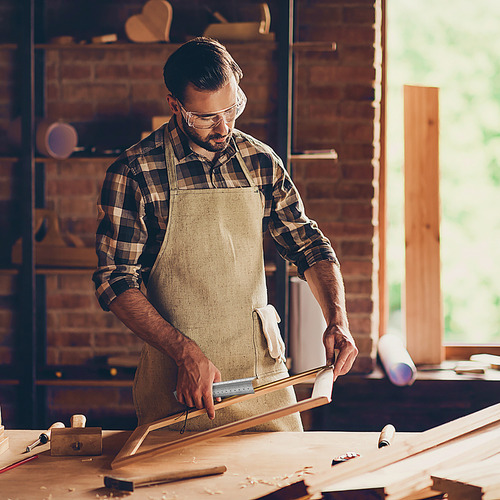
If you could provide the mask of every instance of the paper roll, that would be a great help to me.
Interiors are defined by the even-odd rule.
[[[417,370],[401,339],[395,335],[391,334],[385,334],[379,339],[378,346],[378,354],[388,377],[393,384],[400,386],[411,385],[415,379]]]

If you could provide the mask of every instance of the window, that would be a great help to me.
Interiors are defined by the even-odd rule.
[[[441,207],[441,277],[445,326],[445,343],[486,344],[499,344],[498,351],[500,355],[500,261],[497,248],[500,237],[500,56],[500,3],[483,0],[472,2],[449,0],[418,0],[386,0],[387,96],[386,162],[387,176],[387,276],[389,291],[389,319],[387,331],[401,334],[401,294],[404,269],[403,148],[403,84],[440,87],[440,185]]]

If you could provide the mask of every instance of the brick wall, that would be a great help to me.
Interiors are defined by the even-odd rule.
[[[374,364],[374,339],[377,335],[376,272],[376,204],[378,92],[379,70],[375,67],[377,34],[375,27],[376,9],[373,1],[301,0],[296,4],[297,38],[301,41],[336,41],[336,52],[302,51],[297,54],[293,149],[337,149],[339,161],[302,161],[293,163],[293,177],[303,196],[307,211],[331,240],[340,259],[346,286],[348,311],[352,331],[361,350],[355,371],[368,373]],[[164,115],[167,110],[161,72],[164,61],[173,49],[169,45],[155,48],[134,47],[126,51],[113,48],[45,50],[45,116],[70,122],[78,130],[80,146],[96,147],[100,150],[126,147],[139,140],[141,132],[151,128],[150,120],[153,115]],[[110,313],[102,313],[95,299],[89,271],[53,273],[46,276],[47,328],[47,360],[48,364],[92,366],[107,355],[138,354],[142,343]],[[45,205],[58,213],[63,231],[77,235],[89,246],[93,245],[96,223],[95,204],[105,171],[111,160],[72,159],[63,161],[48,160],[36,168],[45,170]],[[277,52],[264,47],[227,43],[229,50],[240,64],[245,75],[242,86],[249,99],[247,108],[237,126],[276,147],[277,69]],[[129,387],[50,387],[44,389],[48,404],[47,420],[69,416],[83,404],[91,419],[124,422],[133,412]],[[10,248],[19,235],[19,179],[16,161],[0,160],[0,229],[5,236],[0,253],[4,262],[9,262]],[[0,47],[0,69],[6,77],[0,84],[0,153],[16,154],[6,136],[19,108],[18,82],[15,50]],[[13,361],[12,347],[15,339],[16,323],[17,275],[1,273],[0,279],[0,364],[7,365]],[[12,410],[12,387],[0,386],[0,401],[5,419]],[[123,2],[119,18],[128,16],[141,2]],[[230,18],[235,12],[222,2],[219,10]],[[191,4],[201,12],[203,1]],[[273,15],[278,6],[271,4]],[[201,14],[192,23],[200,23]]]

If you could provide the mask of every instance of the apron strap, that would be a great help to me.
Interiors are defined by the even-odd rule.
[[[164,136],[165,151],[166,165],[170,190],[174,191],[178,190],[178,181],[176,167],[176,159],[171,141],[170,135],[168,131],[168,127],[165,127]],[[251,188],[258,189],[242,157],[238,147],[236,144],[236,157],[243,173]]]

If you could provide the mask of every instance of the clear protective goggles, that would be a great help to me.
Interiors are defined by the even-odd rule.
[[[181,102],[177,99],[181,110],[181,112],[189,127],[200,129],[210,129],[216,127],[223,119],[226,124],[231,123],[239,117],[243,112],[247,102],[247,97],[239,86],[237,92],[237,99],[235,104],[223,110],[217,112],[206,114],[187,111],[183,106]]]

